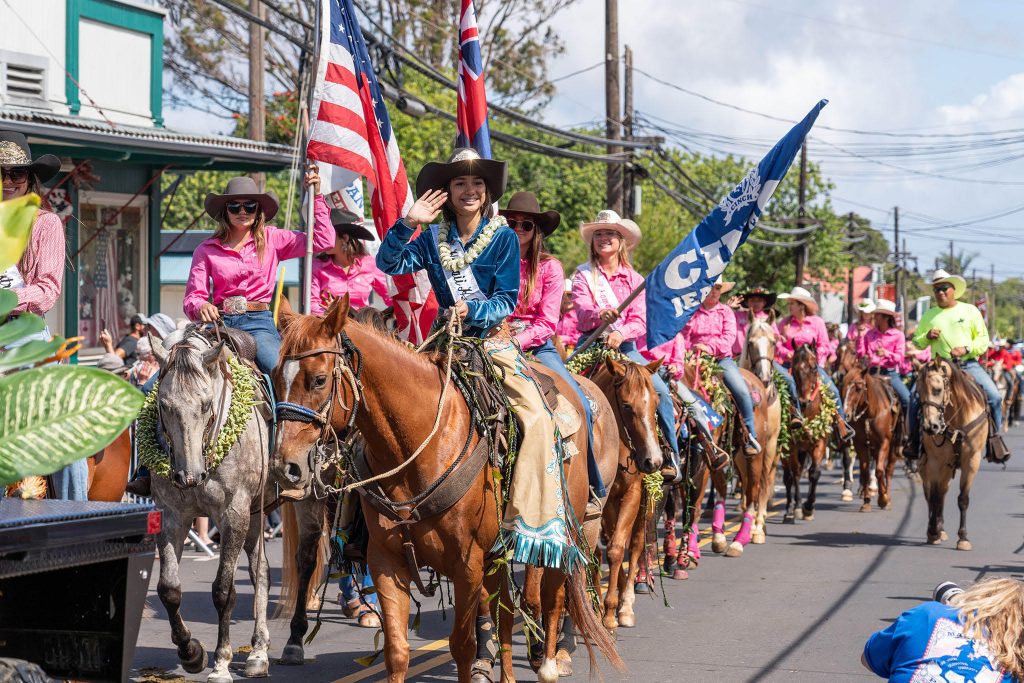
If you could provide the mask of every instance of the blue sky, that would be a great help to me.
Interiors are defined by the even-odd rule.
[[[992,141],[988,138],[937,138],[857,135],[825,130],[819,126],[916,134],[959,134],[1024,128],[1024,52],[1019,32],[1024,23],[1024,3],[1011,0],[849,0],[826,2],[783,0],[620,0],[620,42],[633,46],[636,67],[667,82],[740,107],[788,119],[798,119],[821,97],[830,99],[809,144],[810,155],[835,182],[833,202],[837,210],[860,212],[891,238],[891,206],[901,206],[901,232],[924,271],[931,268],[936,253],[947,251],[950,238],[958,247],[979,253],[974,265],[986,275],[994,263],[997,279],[1024,275],[1024,140],[1024,132],[1005,135],[1005,146],[964,150],[965,142]],[[722,107],[682,93],[638,74],[635,81],[636,110],[661,126],[684,130],[684,141],[695,148],[742,152],[755,160],[789,127],[784,123]],[[580,0],[557,20],[567,51],[551,65],[553,78],[588,67],[604,59],[604,0]],[[548,122],[565,125],[604,121],[603,67],[558,82],[558,93],[544,114]],[[171,112],[167,115],[169,127],[210,130],[217,122],[191,112]],[[849,156],[833,146],[915,170],[917,174]],[[955,145],[940,160],[920,154],[936,145]],[[992,168],[971,168],[974,162],[1001,162]],[[962,180],[941,179],[924,174],[948,175]],[[985,220],[947,228],[979,217]],[[706,133],[727,138],[708,141]]]

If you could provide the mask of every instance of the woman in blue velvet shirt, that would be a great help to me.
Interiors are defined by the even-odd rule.
[[[392,276],[426,270],[438,303],[462,318],[464,334],[486,338],[484,348],[495,365],[503,371],[503,384],[520,426],[521,439],[502,526],[502,536],[517,562],[569,570],[582,556],[569,537],[561,479],[561,451],[553,415],[547,409],[542,392],[504,319],[514,311],[519,295],[520,259],[519,239],[502,216],[489,217],[491,207],[505,191],[507,176],[506,162],[483,159],[472,149],[457,149],[447,163],[427,163],[417,178],[418,201],[387,233],[376,256],[379,269]],[[440,211],[444,215],[441,224],[429,225]],[[419,226],[427,226],[415,240],[411,238]]]

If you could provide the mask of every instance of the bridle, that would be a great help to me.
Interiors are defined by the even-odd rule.
[[[919,384],[918,393],[919,402],[922,407],[927,406],[932,407],[938,410],[940,427],[937,435],[945,433],[948,428],[945,412],[949,406],[951,397],[950,386],[950,378],[939,370],[939,366],[935,366],[933,369],[926,365],[922,370],[922,375],[918,379]],[[931,400],[921,395],[920,382],[924,380],[923,385],[927,386],[927,381],[928,375],[935,372],[941,372],[943,381],[942,404]]]
[[[848,422],[851,424],[858,421],[866,413],[868,408],[867,391],[867,380],[863,377],[850,381],[846,388],[844,396],[843,405],[848,414],[850,410],[850,398],[854,389],[864,392],[864,399],[858,402],[859,411],[852,415],[848,415]]]

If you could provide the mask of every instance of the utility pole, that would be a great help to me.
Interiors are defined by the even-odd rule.
[[[899,227],[899,208],[897,205],[894,209],[894,239],[895,273],[894,279],[896,303],[899,308],[900,301],[902,278],[902,263],[900,250]]]
[[[854,308],[854,272],[855,266],[852,262],[848,269],[848,283],[846,309],[846,322],[850,325],[854,324],[855,319]],[[850,241],[852,247],[854,236],[854,213],[851,211],[848,215],[847,232],[847,236]]]
[[[265,140],[264,51],[264,28],[254,21],[249,21],[249,125],[249,139],[260,141]],[[261,0],[249,0],[249,9],[251,13],[261,19],[265,19],[265,12]],[[262,192],[265,182],[265,173],[256,173],[253,177]]]
[[[798,225],[802,230],[806,225],[807,158],[806,140],[801,147],[799,182],[799,196]],[[795,261],[795,286],[803,286],[808,235],[802,234],[800,238],[804,243],[796,248]]]
[[[606,59],[605,64],[606,90],[606,135],[609,140],[621,140],[621,118],[618,41],[618,0],[605,0],[606,11],[605,36]],[[606,208],[613,210],[622,215],[623,211],[622,200],[622,169],[620,164],[608,163],[606,174]],[[619,145],[608,145],[608,153],[613,156],[621,153],[622,149]]]
[[[949,261],[948,268],[950,271],[954,270],[954,244],[953,240],[950,240],[949,245]],[[954,274],[963,274],[961,273],[951,273]]]
[[[990,337],[995,337],[996,333],[996,290],[994,270],[994,263],[990,265],[990,294],[987,298],[987,304],[989,315],[989,319]]]
[[[633,58],[632,51],[629,45],[624,45],[624,97],[623,124],[624,136],[626,140],[632,140],[634,131],[633,84]],[[629,162],[623,170],[623,216],[633,218],[634,208],[634,175],[632,169],[634,154],[631,148],[629,155]]]

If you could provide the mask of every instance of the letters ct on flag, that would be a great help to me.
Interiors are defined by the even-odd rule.
[[[803,141],[827,100],[822,100],[780,140],[764,158],[717,207],[713,209],[651,273],[646,279],[647,345],[652,348],[670,340],[681,331],[711,289],[713,282],[723,271],[735,252],[747,239],[755,227],[767,203],[789,168]]]
[[[325,194],[339,191],[359,176],[365,176],[369,184],[372,214],[379,238],[410,208],[414,200],[389,117],[355,14],[351,0],[320,0],[321,28],[319,58],[310,116],[312,123],[307,151],[307,158],[335,168],[321,169]],[[406,275],[393,278],[397,291],[394,300],[398,327],[412,342],[422,341],[438,309],[426,277]]]

